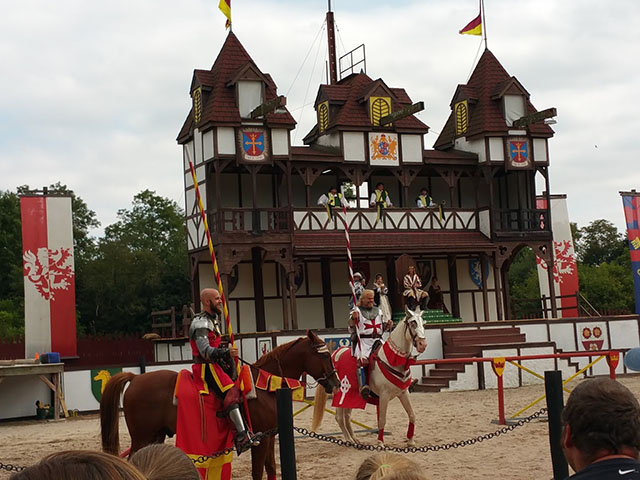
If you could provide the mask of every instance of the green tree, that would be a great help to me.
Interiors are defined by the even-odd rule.
[[[589,225],[579,229],[578,241],[576,243],[576,252],[579,260],[587,265],[596,266],[606,262],[610,262],[620,257],[626,248],[626,243],[624,237],[610,221],[602,219],[592,221]]]
[[[119,210],[117,222],[105,228],[105,237],[99,240],[95,258],[87,267],[87,302],[82,305],[81,321],[88,330],[100,332],[142,332],[149,329],[151,321],[150,311],[181,305],[189,302],[189,281],[183,212],[175,202],[157,195],[152,191],[146,190],[134,196],[132,208]]]
[[[631,267],[614,262],[594,266],[582,263],[578,263],[580,290],[583,296],[600,312],[612,311],[622,313],[629,313],[634,311],[634,288]]]
[[[0,266],[0,325],[0,338],[19,336],[24,332],[23,309],[23,297],[22,246],[20,210],[19,197],[14,193],[7,191],[0,191]]]
[[[510,297],[512,308],[512,315],[516,318],[520,318],[532,316],[541,316],[541,309],[539,283],[538,278],[536,261],[536,257],[532,249],[528,248],[522,248],[515,256],[509,268],[509,285]]]

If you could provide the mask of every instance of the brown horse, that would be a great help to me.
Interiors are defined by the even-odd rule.
[[[173,394],[177,376],[176,372],[164,370],[137,375],[128,372],[115,375],[107,384],[103,392],[100,407],[102,447],[105,452],[119,454],[119,434],[118,430],[120,397],[127,382],[131,382],[123,397],[123,408],[127,425],[131,438],[131,454],[151,443],[163,443],[166,436],[172,437],[176,431],[177,407],[173,405]],[[324,342],[314,333],[309,331],[306,336],[277,347],[252,365],[252,373],[255,381],[259,368],[276,375],[297,379],[305,372],[313,377],[329,393],[338,388],[339,382],[328,350]],[[257,398],[248,401],[249,411],[254,430],[258,432],[264,432],[277,427],[276,394],[257,389]],[[262,441],[258,446],[252,447],[252,479],[261,480],[266,466],[268,479],[276,479],[274,440],[273,436]]]

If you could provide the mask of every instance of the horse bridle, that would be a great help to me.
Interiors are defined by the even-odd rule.
[[[405,337],[407,332],[408,331],[412,341],[413,346],[417,348],[416,341],[417,338],[419,338],[417,334],[413,330],[409,324],[409,319],[408,321],[409,315],[405,316],[405,317],[403,321],[405,324]]]
[[[337,369],[336,371],[335,366],[332,370],[321,377],[315,379],[318,384],[322,385],[326,389],[329,385],[331,375],[337,374]],[[314,344],[317,353],[321,354],[326,353],[328,356],[331,365],[333,366],[333,363],[331,359],[331,355],[326,344],[322,343],[323,344]],[[311,384],[310,387],[314,387]]]

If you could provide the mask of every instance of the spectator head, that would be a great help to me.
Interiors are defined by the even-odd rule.
[[[146,480],[145,476],[132,465],[120,458],[106,453],[94,451],[64,451],[49,455],[36,464],[12,476],[10,480],[75,480],[79,479],[88,480]]]
[[[383,275],[381,273],[377,273],[375,276],[375,280],[376,284],[379,280],[382,281],[383,279]]]
[[[410,265],[408,268],[408,273],[411,275],[415,274],[415,267],[414,265]]]
[[[634,395],[624,386],[616,381],[603,377],[582,381],[570,395],[562,414],[563,427],[562,442],[565,457],[573,469],[577,472],[604,456],[621,455],[637,458],[640,448],[640,406]]]
[[[335,186],[331,186],[329,190],[330,193],[334,195],[338,194],[337,193],[337,188]]]
[[[152,444],[137,451],[131,456],[129,461],[145,475],[148,480],[199,480],[200,476],[193,462],[187,455],[177,448],[171,445],[165,444]]]
[[[424,186],[420,191],[421,195],[425,195],[424,196],[428,195],[428,191],[426,187],[425,189]]]
[[[438,284],[438,280],[436,276],[433,276],[431,280],[432,285],[437,286]]]
[[[376,184],[376,189],[380,190],[380,191],[384,190],[384,184],[381,182],[380,182]]]
[[[375,454],[365,459],[361,464],[357,471],[355,479],[358,480],[425,480],[428,478],[422,473],[419,465],[405,457],[395,454],[382,453]]]
[[[359,272],[355,272],[353,276],[354,277],[354,281],[362,283],[364,283],[364,279],[363,275]]]

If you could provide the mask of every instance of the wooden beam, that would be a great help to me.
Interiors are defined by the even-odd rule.
[[[380,125],[385,125],[393,122],[408,116],[424,110],[424,102],[421,101],[397,111],[385,116],[380,119]]]
[[[250,116],[252,119],[265,116],[269,113],[273,112],[278,108],[286,106],[286,96],[279,96],[262,104],[254,109],[250,114]]]
[[[518,119],[513,122],[513,127],[524,127],[529,125],[540,121],[549,118],[555,117],[557,114],[557,108],[549,108],[529,115],[526,115]]]

